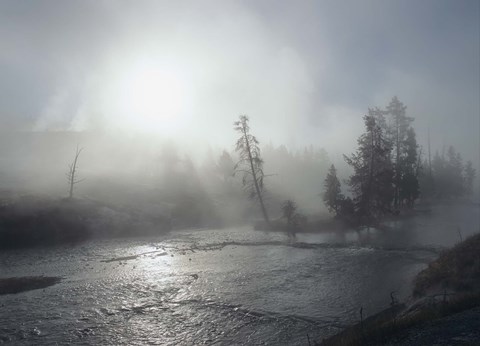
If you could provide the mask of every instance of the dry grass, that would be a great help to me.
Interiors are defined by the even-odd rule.
[[[414,296],[418,297],[426,294],[430,291],[436,289],[442,289],[465,292],[476,290],[480,288],[480,234],[476,234],[441,254],[437,260],[429,264],[428,268],[419,273],[414,282]]]
[[[430,321],[469,309],[480,306],[480,234],[476,234],[441,254],[438,259],[431,263],[428,268],[418,274],[415,280],[414,296],[418,297],[433,293],[440,293],[436,299],[432,298],[430,304],[424,304],[411,313],[407,313],[401,308],[396,311],[388,309],[357,324],[348,328],[336,335],[323,341],[320,345],[330,346],[347,345],[380,345],[392,340],[395,336],[414,326],[421,326]],[[449,291],[449,295],[442,296],[442,292]]]
[[[457,297],[445,302],[438,302],[435,304],[424,307],[413,314],[409,314],[401,317],[397,314],[386,314],[383,312],[346,329],[342,332],[334,336],[327,339],[316,345],[331,346],[378,345],[385,344],[401,333],[415,326],[421,326],[431,321],[479,306],[480,306],[480,293],[470,293],[466,294],[462,294]]]

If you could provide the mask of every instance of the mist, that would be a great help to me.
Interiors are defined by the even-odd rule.
[[[0,341],[15,344],[23,334],[31,344],[53,343],[130,344],[140,340],[161,344],[242,343],[303,344],[323,340],[349,324],[364,322],[363,307],[369,316],[387,309],[382,298],[391,299],[391,310],[402,312],[398,301],[413,302],[412,286],[420,272],[448,248],[471,242],[480,230],[480,10],[479,1],[428,0],[420,1],[234,1],[54,1],[23,2],[0,0],[0,276],[0,306],[7,306],[9,316],[0,318],[9,328],[0,332]],[[12,308],[23,292],[41,288],[47,289],[35,321]],[[61,332],[54,322],[38,327],[39,313],[69,311]],[[128,321],[140,319],[127,336],[115,321]],[[464,292],[449,284],[465,279],[457,277],[442,284],[453,292]],[[67,299],[100,302],[82,308]],[[119,292],[107,300],[106,289]],[[90,316],[91,325],[87,323],[78,316]],[[212,319],[210,327],[199,326]]]
[[[286,3],[275,5],[265,2],[234,2],[174,5],[147,1],[140,5],[117,2],[79,2],[23,5],[7,1],[2,4],[2,64],[5,76],[2,80],[2,129],[17,128],[32,130],[91,130],[155,132],[162,137],[196,137],[216,145],[229,146],[231,141],[228,131],[238,114],[248,114],[255,122],[259,139],[295,147],[313,144],[343,152],[354,146],[357,134],[361,132],[362,116],[368,107],[385,105],[396,94],[409,108],[409,113],[416,118],[418,131],[424,138],[429,129],[434,147],[452,144],[470,157],[477,156],[479,123],[478,4],[469,1],[457,6],[449,2],[395,3],[374,2],[354,3],[310,2],[302,6]],[[133,83],[129,74],[150,74],[156,70],[164,71],[179,84],[178,104],[146,110],[134,102],[124,102],[128,96],[135,98],[136,94],[123,84]],[[155,97],[162,103],[160,91]],[[166,98],[173,95],[163,90]],[[292,14],[287,21],[284,13]]]
[[[214,2],[200,4],[170,4],[146,1],[138,5],[119,2],[55,2],[29,5],[6,1],[2,3],[2,68],[4,77],[0,84],[3,97],[1,116],[2,132],[17,131],[53,132],[96,133],[100,143],[75,140],[62,144],[72,150],[77,144],[86,147],[84,162],[91,173],[103,172],[111,165],[116,174],[123,174],[114,156],[135,155],[135,163],[126,170],[132,170],[138,164],[149,165],[161,151],[161,143],[171,141],[183,148],[198,165],[210,148],[232,151],[234,142],[232,123],[239,114],[249,114],[261,144],[284,145],[295,153],[309,146],[325,149],[333,163],[342,166],[343,154],[352,152],[363,127],[362,117],[369,107],[384,107],[395,94],[408,108],[408,115],[414,117],[419,144],[426,149],[429,137],[432,150],[443,151],[451,144],[479,169],[479,89],[478,4],[469,1],[457,6],[449,2],[431,2],[394,4],[375,1],[356,3],[309,2],[301,6],[289,3],[223,2],[221,6]],[[45,152],[34,155],[47,157],[60,173],[68,158],[58,154]],[[29,151],[27,143],[7,143],[2,146],[13,152],[17,146]],[[91,157],[103,163],[89,168]],[[139,142],[147,143],[145,147],[132,150]],[[99,139],[104,135],[119,145]],[[42,169],[34,168],[39,177]]]

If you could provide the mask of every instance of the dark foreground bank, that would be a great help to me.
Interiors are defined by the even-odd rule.
[[[22,277],[0,278],[0,295],[7,294],[15,294],[23,292],[32,290],[45,288],[56,284],[60,282],[61,278],[57,277],[39,276],[31,276],[27,277]]]
[[[24,196],[13,200],[1,201],[0,208],[0,249],[12,249],[65,244],[75,245],[93,237],[104,238],[110,238],[161,234],[167,232],[171,229],[171,219],[159,213],[149,213],[142,210],[136,210],[132,208],[124,208],[86,199],[67,199],[51,198],[43,196]]]
[[[393,299],[390,308],[366,319],[360,318],[359,323],[348,328],[336,335],[315,344],[328,346],[345,345],[418,345],[437,344],[441,345],[472,344],[480,344],[480,234],[476,234],[443,253],[424,270],[417,275],[414,284],[414,291],[412,297],[405,303],[400,304]]]

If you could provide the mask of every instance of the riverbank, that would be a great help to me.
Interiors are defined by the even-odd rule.
[[[298,226],[294,233],[310,233],[333,232],[341,232],[347,231],[352,229],[352,225],[345,221],[341,219],[333,218],[330,217],[326,218],[318,218],[318,217],[312,220],[308,220],[304,223]],[[271,220],[269,225],[264,221],[257,221],[254,225],[254,229],[259,231],[280,232],[288,233],[288,229],[287,225],[286,220],[282,219],[275,220]]]
[[[351,220],[339,217],[334,217],[329,214],[320,214],[316,215],[309,215],[304,217],[301,223],[299,223],[293,233],[315,233],[338,232],[345,232],[357,229],[359,230],[369,228],[366,226],[360,226]],[[379,230],[390,230],[389,223],[410,219],[420,215],[429,215],[432,213],[432,209],[428,206],[422,205],[421,207],[413,209],[406,209],[397,214],[386,217],[380,222],[370,228],[375,228]],[[262,220],[255,222],[254,227],[255,230],[275,232],[284,232],[288,233],[286,220],[283,218],[272,220],[270,220],[269,224]]]
[[[111,205],[87,199],[76,199],[56,198],[34,195],[26,195],[1,201],[0,208],[0,249],[12,249],[60,245],[64,244],[75,245],[92,238],[113,238],[135,236],[154,235],[168,232],[171,228],[171,220],[155,211],[139,210]]]
[[[454,344],[460,342],[478,342],[480,337],[479,332],[480,308],[480,233],[470,237],[443,253],[415,278],[413,296],[405,303],[399,304],[392,298],[391,308],[365,319],[360,315],[360,322],[335,335],[316,344],[325,346],[348,345],[361,345],[406,344]]]
[[[22,277],[0,278],[0,295],[11,294],[15,294],[27,291],[38,289],[42,289],[56,284],[60,282],[62,278],[58,277],[34,276],[28,277]]]

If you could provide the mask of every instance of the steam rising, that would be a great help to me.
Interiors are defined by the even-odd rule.
[[[35,183],[61,186],[64,168],[77,144],[85,147],[81,166],[87,176],[132,176],[137,183],[155,185],[151,179],[167,164],[160,159],[165,146],[172,145],[178,149],[178,158],[183,162],[190,160],[196,168],[206,166],[205,161],[217,160],[222,151],[232,152],[234,141],[232,123],[239,114],[249,114],[256,135],[264,147],[277,148],[282,144],[292,156],[301,155],[312,144],[315,151],[326,150],[317,179],[321,183],[327,164],[343,165],[342,153],[352,152],[362,128],[362,117],[370,106],[384,107],[395,94],[408,106],[407,113],[414,118],[420,145],[426,148],[429,132],[433,150],[453,145],[480,170],[478,157],[480,120],[479,41],[479,4],[430,1],[416,2],[308,2],[300,5],[293,2],[217,1],[179,3],[146,1],[132,3],[104,1],[18,3],[7,0],[0,5],[0,68],[2,72],[0,122],[3,132],[0,168],[35,172]],[[6,134],[15,130],[49,132],[48,136],[40,134]],[[281,181],[279,167],[266,159],[266,164]],[[301,187],[300,200],[314,201]]]

